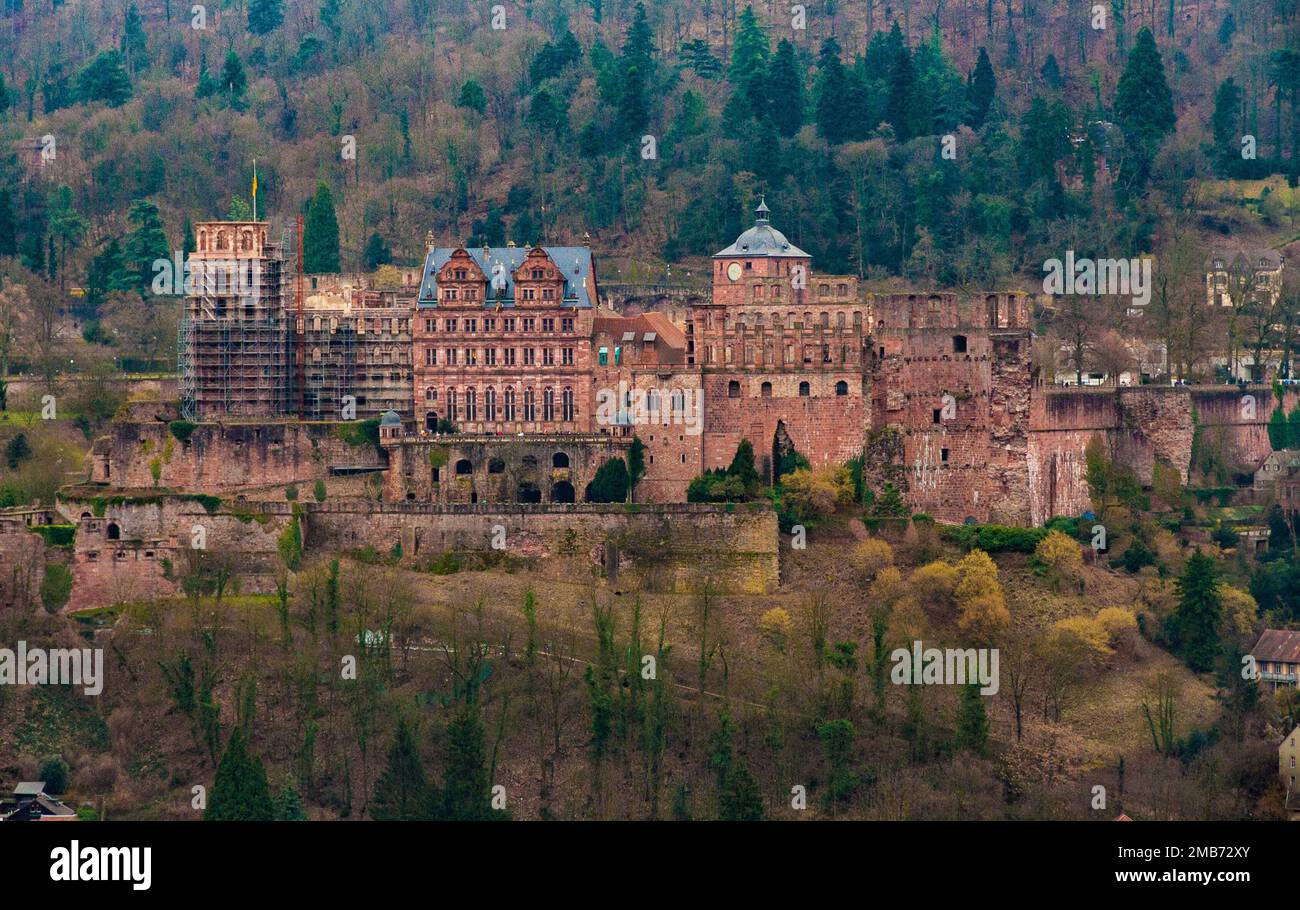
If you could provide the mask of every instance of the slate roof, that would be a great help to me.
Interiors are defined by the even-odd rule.
[[[771,227],[768,217],[769,211],[763,201],[756,211],[757,218],[754,226],[744,232],[729,246],[715,254],[713,258],[753,257],[758,258],[810,258],[809,254],[790,243],[783,233]]]
[[[489,278],[487,298],[483,303],[484,309],[494,309],[499,304],[503,307],[515,307],[514,275],[531,249],[522,247],[491,247],[465,250]],[[562,305],[580,308],[592,308],[596,302],[596,289],[593,263],[590,249],[586,247],[541,247],[565,276],[566,282]],[[456,248],[434,248],[426,256],[418,302],[418,307],[437,307],[436,275],[456,251]],[[502,285],[499,298],[496,292],[498,284]]]
[[[1252,267],[1259,268],[1261,259],[1267,263],[1266,268],[1273,269],[1281,268],[1283,261],[1282,254],[1273,249],[1243,250],[1224,249],[1214,249],[1206,259],[1206,270],[1212,269],[1215,261],[1222,261],[1225,268],[1230,267],[1238,257],[1245,257]]]

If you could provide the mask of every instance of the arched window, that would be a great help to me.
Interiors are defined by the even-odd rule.
[[[769,381],[764,381],[761,385],[761,397],[766,398],[772,397],[772,383]]]
[[[734,379],[728,382],[728,398],[740,398],[740,383]]]
[[[671,410],[673,415],[679,415],[684,414],[685,408],[684,392],[679,389],[674,389],[670,395]]]
[[[802,381],[799,385],[798,393],[800,397],[810,397],[810,384],[806,381]]]
[[[471,461],[468,459],[459,459],[455,465],[455,472],[457,476],[462,476],[471,475],[473,471],[473,467]]]
[[[465,416],[467,421],[475,421],[477,418],[477,393],[475,389],[471,388],[466,390],[465,395]]]
[[[536,420],[536,416],[535,393],[533,389],[528,388],[523,391],[523,405],[524,413],[523,420],[527,422],[532,422]]]
[[[489,474],[499,474],[505,472],[505,463],[502,459],[494,457],[489,460],[488,471]]]
[[[454,422],[459,418],[457,392],[455,388],[448,388],[446,395],[446,402],[445,406],[447,411],[448,419]]]
[[[504,419],[508,422],[513,422],[516,418],[516,397],[514,387],[509,387],[504,390]]]
[[[570,460],[568,454],[561,451],[553,454],[552,459],[552,464],[553,468],[566,468],[570,467]]]
[[[426,388],[426,402],[433,402],[437,400],[437,394],[436,389],[432,388]]]
[[[497,400],[495,388],[490,387],[485,390],[485,397],[484,401],[485,407],[485,419],[490,422],[496,421],[497,417]]]
[[[837,396],[848,396],[848,382],[841,380],[836,383],[835,391]]]
[[[121,538],[120,527],[114,522],[110,522],[106,528],[106,536],[108,540],[120,540]]]
[[[547,386],[543,391],[543,415],[542,420],[545,422],[552,422],[555,418],[555,411],[554,390]]]
[[[574,395],[571,387],[565,387],[562,391],[562,412],[561,419],[565,422],[572,422],[574,419]]]

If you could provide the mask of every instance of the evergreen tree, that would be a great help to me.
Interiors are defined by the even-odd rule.
[[[629,484],[626,462],[621,458],[611,458],[602,464],[587,488],[585,497],[588,502],[602,503],[626,502]]]
[[[484,732],[477,708],[466,705],[448,725],[443,795],[444,817],[452,821],[480,821],[495,817],[490,805],[490,789],[485,755]]]
[[[192,223],[187,215],[183,223],[183,240],[182,242],[184,255],[188,258],[189,255],[197,250],[197,247]]]
[[[200,49],[200,56],[199,69],[195,93],[195,98],[201,100],[213,96],[219,91],[219,83],[212,75],[208,66],[205,47]]]
[[[818,58],[818,72],[815,91],[814,114],[819,134],[832,145],[844,142],[849,124],[847,108],[847,76],[840,57],[840,47],[833,37],[822,42]]]
[[[752,444],[747,438],[741,440],[731,463],[727,470],[727,475],[739,478],[747,491],[756,488],[759,482],[759,476],[755,466],[755,457]]]
[[[1200,672],[1207,672],[1213,669],[1220,650],[1218,631],[1222,617],[1222,607],[1217,572],[1214,562],[1197,548],[1188,559],[1183,572],[1176,584],[1179,601],[1176,609],[1165,622],[1165,633],[1174,651],[1179,654],[1191,669]]]
[[[248,752],[241,727],[235,726],[218,765],[211,793],[204,816],[206,821],[267,821],[275,819],[274,810],[264,767],[262,761]]]
[[[463,84],[456,103],[460,107],[470,109],[481,115],[485,113],[487,104],[486,93],[480,84],[474,79],[470,79]]]
[[[978,683],[970,683],[962,687],[957,723],[957,741],[959,748],[968,749],[978,755],[985,756],[988,750],[989,721]]]
[[[1040,71],[1040,74],[1048,86],[1054,90],[1060,89],[1064,83],[1057,59],[1053,53],[1049,53]]]
[[[283,20],[283,0],[250,0],[248,8],[248,30],[255,35],[264,36],[280,26]]]
[[[1272,450],[1279,451],[1288,448],[1290,438],[1287,418],[1280,404],[1272,411],[1267,427],[1267,432]]]
[[[12,256],[18,254],[18,240],[17,227],[11,192],[7,187],[0,187],[0,256]]]
[[[734,111],[745,117],[761,117],[768,109],[767,85],[769,48],[767,39],[751,6],[747,6],[739,17],[729,72],[729,78],[735,93],[733,97]],[[773,98],[773,103],[780,103],[778,99]]]
[[[127,235],[124,251],[124,256],[127,268],[134,271],[138,277],[136,287],[142,293],[151,286],[154,273],[153,264],[158,259],[170,259],[170,253],[166,236],[157,206],[150,201],[141,199],[133,202],[128,212],[128,218],[134,229]]]
[[[384,821],[424,820],[428,810],[429,787],[412,731],[404,718],[400,718],[388,756],[387,766],[376,782],[374,799],[369,810],[372,819]]]
[[[889,74],[886,119],[893,128],[899,142],[907,141],[912,135],[911,127],[915,78],[911,50],[904,45],[898,49]],[[899,29],[896,22],[893,29]]]
[[[1171,92],[1166,79],[1162,61],[1151,31],[1144,27],[1139,33],[1117,85],[1114,107],[1116,122],[1123,135],[1126,148],[1126,159],[1120,170],[1130,191],[1140,190],[1145,184],[1160,144],[1174,129],[1176,120]]]
[[[1236,30],[1236,25],[1234,16],[1231,10],[1229,10],[1222,21],[1217,33],[1217,39],[1221,45],[1227,46],[1231,44]]]
[[[140,14],[136,4],[131,3],[125,11],[123,32],[120,42],[120,49],[126,64],[134,73],[148,66],[148,53],[147,40]]]
[[[276,821],[307,821],[308,819],[296,785],[291,776],[285,776],[280,789],[275,798],[274,815]]]
[[[568,114],[563,102],[546,89],[539,89],[531,100],[527,121],[541,131],[559,135],[568,130]]]
[[[649,107],[646,95],[645,82],[641,72],[636,66],[630,66],[624,72],[617,112],[618,135],[625,141],[635,140],[640,136],[649,119]]]
[[[733,760],[728,767],[719,794],[719,819],[723,821],[762,821],[764,816],[761,792],[757,782],[743,760]]]
[[[310,205],[304,222],[304,270],[309,274],[341,272],[340,263],[339,231],[332,194],[328,186],[322,180],[319,184]]]
[[[100,53],[90,61],[78,76],[77,100],[84,103],[102,101],[111,107],[119,107],[129,101],[132,95],[132,85],[124,68],[121,54],[115,50],[108,50]]]
[[[227,102],[232,109],[242,110],[245,104],[245,93],[247,85],[247,79],[243,65],[236,53],[232,49],[227,55],[222,71],[219,85],[220,91],[224,93]]]
[[[805,113],[805,100],[802,74],[799,69],[793,46],[788,40],[783,39],[779,44],[770,66],[766,82],[770,95],[768,110],[778,132],[785,137],[793,137],[803,125]]]
[[[1215,103],[1211,121],[1213,138],[1214,156],[1221,164],[1227,165],[1238,159],[1241,133],[1240,126],[1242,103],[1242,91],[1230,76],[1220,84],[1215,96]]]
[[[645,456],[646,446],[639,438],[639,436],[634,436],[626,458],[629,491],[634,492],[636,486],[645,474]]]
[[[976,130],[980,129],[986,121],[996,94],[996,78],[985,48],[980,47],[976,66],[968,82],[966,123]]]
[[[378,232],[374,232],[370,237],[363,252],[363,265],[366,271],[373,271],[381,265],[392,263],[391,251]]]

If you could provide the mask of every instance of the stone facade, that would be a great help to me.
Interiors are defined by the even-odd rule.
[[[505,503],[570,503],[582,501],[586,487],[605,460],[624,456],[631,439],[598,434],[506,437],[476,434],[455,434],[443,436],[402,438],[383,442],[390,462],[385,478],[384,499],[390,502],[421,502],[446,504]]]
[[[31,607],[39,602],[39,593],[44,574],[44,541],[42,537],[29,531],[26,524],[18,518],[0,518],[0,609]]]

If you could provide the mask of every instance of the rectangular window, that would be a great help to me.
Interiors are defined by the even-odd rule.
[[[562,349],[562,365],[573,365],[574,360],[573,356],[574,352],[573,348],[567,347]]]
[[[564,317],[561,321],[561,330],[563,333],[570,334],[574,332],[574,319],[571,317]]]
[[[477,349],[471,348],[465,348],[465,366],[477,366]]]
[[[453,348],[446,349],[446,356],[445,361],[447,365],[455,366],[457,363],[457,351]]]
[[[504,332],[515,332],[515,317],[508,317],[504,319]]]
[[[547,334],[552,334],[554,331],[554,319],[549,317],[542,319],[542,331]]]
[[[433,348],[425,348],[425,365],[430,366],[436,365],[436,350]]]
[[[476,333],[477,329],[477,319],[471,318],[466,320],[466,333]]]
[[[535,319],[531,317],[527,317],[522,319],[522,331],[526,333],[531,333],[534,331],[535,323]]]
[[[543,366],[550,366],[554,365],[554,351],[550,348],[543,348]]]
[[[534,364],[534,349],[530,348],[523,349],[524,361],[524,365],[530,366]]]
[[[598,365],[604,366],[608,364],[608,350],[605,346],[598,349]]]
[[[516,352],[514,348],[506,348],[504,351],[504,359],[505,365],[510,366],[515,365],[516,359]]]
[[[450,333],[454,333],[456,330],[457,319],[446,319],[444,323],[444,331]]]
[[[488,366],[495,366],[497,362],[496,355],[498,351],[494,348],[485,348],[485,364]]]

